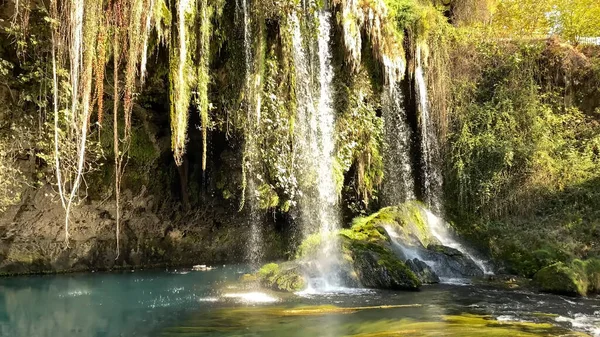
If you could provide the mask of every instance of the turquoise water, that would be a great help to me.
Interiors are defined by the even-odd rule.
[[[248,269],[243,266],[228,266],[205,272],[181,271],[140,271],[120,273],[99,273],[7,278],[0,279],[0,336],[224,336],[478,336],[579,336],[583,335],[600,336],[600,298],[579,299],[521,291],[510,291],[463,284],[429,286],[418,292],[398,292],[340,289],[334,293],[288,295],[261,290],[241,288],[236,281]]]

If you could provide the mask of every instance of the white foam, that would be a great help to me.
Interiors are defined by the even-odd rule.
[[[597,315],[592,316],[578,313],[579,314],[575,314],[573,318],[562,316],[557,317],[554,319],[558,322],[569,322],[574,329],[582,330],[587,332],[596,337],[600,337],[600,317],[596,316]]]
[[[298,296],[309,298],[321,296],[338,295],[350,295],[348,296],[357,295],[367,294],[373,292],[373,290],[364,288],[360,288],[338,287],[334,286],[314,287],[310,286],[305,289],[301,291],[294,293]]]
[[[444,278],[440,277],[440,283],[442,284],[455,285],[459,285],[464,286],[473,284],[467,279],[461,278]]]

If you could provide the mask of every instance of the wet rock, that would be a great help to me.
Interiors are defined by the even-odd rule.
[[[438,276],[426,263],[415,258],[416,259],[410,260],[406,260],[406,265],[419,279],[423,284],[433,284],[441,282]]]
[[[485,272],[470,258],[461,252],[453,248],[441,245],[429,245],[422,253],[425,259],[436,263],[436,270],[440,276],[451,277],[483,277]]]
[[[546,292],[574,296],[585,296],[588,289],[588,285],[585,276],[580,274],[562,262],[559,262],[543,268],[534,275],[533,282],[541,291]]]
[[[257,272],[256,277],[262,286],[279,291],[292,292],[304,289],[307,283],[303,275],[301,266],[296,262],[291,261],[279,264],[273,263],[266,264]]]
[[[421,281],[406,264],[396,257],[391,250],[385,247],[372,243],[353,242],[351,246],[351,252],[354,269],[361,283],[364,287],[382,289],[405,290],[417,290],[421,285]]]

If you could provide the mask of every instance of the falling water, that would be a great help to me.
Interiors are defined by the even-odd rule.
[[[247,0],[241,0],[241,6],[235,7],[241,15],[243,23],[244,41],[245,81],[247,119],[253,126],[248,129],[246,137],[245,150],[247,157],[244,164],[246,169],[247,183],[246,190],[247,196],[246,200],[248,207],[248,216],[247,220],[250,231],[250,235],[246,250],[247,258],[254,267],[258,267],[262,259],[262,239],[260,210],[258,206],[258,199],[256,181],[256,171],[257,161],[256,157],[258,152],[255,136],[251,131],[258,127],[260,119],[260,107],[255,96],[260,96],[260,91],[255,89],[251,81],[253,71],[252,54],[252,41]],[[256,109],[254,116],[251,112]]]
[[[340,283],[336,266],[338,262],[338,251],[335,235],[331,235],[339,226],[336,185],[333,173],[334,143],[334,115],[332,93],[333,67],[331,63],[330,34],[330,12],[320,10],[317,15],[319,24],[317,46],[319,66],[318,89],[315,93],[315,86],[312,82],[313,75],[309,61],[313,56],[304,49],[305,43],[297,16],[293,15],[290,17],[293,30],[293,53],[296,71],[296,91],[298,99],[297,128],[298,168],[302,170],[304,178],[311,179],[301,194],[300,202],[303,236],[318,232],[322,237],[322,252],[317,263],[318,272],[322,281],[319,287],[328,288],[340,287]],[[318,228],[312,226],[316,222]]]
[[[244,49],[246,78],[247,82],[249,80],[249,76],[251,72],[251,54],[252,56],[251,47],[252,49],[251,42],[249,22],[249,16],[248,9],[247,0],[242,0],[242,12],[243,16],[244,34]]]
[[[249,196],[247,201],[248,205],[248,219],[247,219],[250,229],[250,235],[246,252],[248,261],[255,268],[259,267],[263,256],[262,253],[262,241],[261,220],[260,211],[257,206],[257,200],[255,179],[250,176],[246,189]],[[251,169],[248,173],[252,173]]]
[[[485,275],[492,275],[493,271],[489,268],[483,260],[477,258],[465,247],[455,240],[449,231],[446,222],[427,209],[424,209],[427,225],[432,235],[443,245],[458,250],[473,261],[477,266],[483,270]]]
[[[440,197],[441,189],[441,173],[436,161],[439,152],[436,134],[432,120],[429,115],[429,105],[427,91],[427,86],[425,81],[422,56],[423,56],[423,49],[421,45],[418,45],[416,51],[416,61],[415,78],[418,95],[418,100],[420,115],[422,168],[423,174],[423,184],[425,201],[435,212],[441,212],[441,201]]]
[[[398,248],[406,260],[411,260],[415,259],[415,258],[419,260],[424,261],[423,257],[419,253],[417,250],[401,243],[400,241],[400,237],[394,229],[391,226],[387,225],[383,227],[390,238],[392,242],[393,246]]]
[[[383,206],[396,205],[406,201],[415,199],[414,190],[414,176],[411,164],[410,149],[411,132],[407,122],[403,96],[396,83],[387,83],[382,94],[382,101],[384,125],[385,148],[384,153],[384,179],[382,190],[382,198]]]

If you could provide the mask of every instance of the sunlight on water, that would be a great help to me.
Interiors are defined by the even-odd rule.
[[[236,299],[243,303],[249,304],[266,303],[273,303],[278,301],[278,299],[261,292],[250,292],[246,293],[234,293],[224,294],[223,297]]]
[[[322,286],[314,287],[310,285],[305,289],[294,294],[301,297],[309,298],[313,298],[322,296],[335,295],[350,295],[348,296],[356,295],[360,295],[372,293],[373,291],[372,289],[360,288],[353,288],[330,286],[326,285]]]

